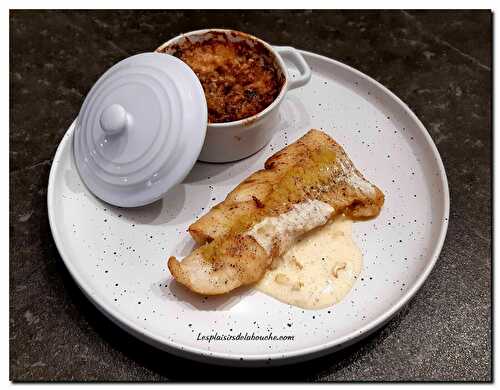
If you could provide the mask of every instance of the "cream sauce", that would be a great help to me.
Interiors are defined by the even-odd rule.
[[[340,216],[324,225],[317,228],[304,235],[289,248],[283,256],[275,258],[271,267],[256,285],[257,289],[283,302],[307,309],[318,309],[327,307],[337,303],[346,296],[353,286],[362,269],[362,255],[352,237],[352,221],[342,216]]]

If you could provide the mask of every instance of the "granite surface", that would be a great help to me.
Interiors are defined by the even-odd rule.
[[[352,381],[433,380],[488,381],[492,379],[491,339],[491,183],[492,14],[488,11],[403,11],[375,12],[293,11],[267,12],[81,11],[10,11],[10,379],[16,381],[89,381]],[[290,45],[332,57],[356,68],[381,82],[406,102],[427,127],[442,156],[450,184],[451,208],[448,235],[438,263],[425,284],[412,301],[385,327],[363,341],[337,353],[292,367],[265,369],[228,369],[187,361],[156,350],[127,335],[97,311],[78,289],[62,262],[52,238],[47,218],[46,195],[49,171],[56,147],[78,112],[85,95],[98,77],[114,63],[135,53],[150,50],[177,33],[216,25],[246,31],[275,44]]]

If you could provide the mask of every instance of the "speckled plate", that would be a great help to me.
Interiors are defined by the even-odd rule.
[[[437,260],[446,234],[449,209],[449,196],[446,176],[438,151],[423,125],[403,102],[376,81],[342,63],[311,53],[303,52],[313,71],[311,83],[289,93],[281,108],[281,123],[272,141],[261,151],[247,159],[231,164],[197,164],[185,181],[173,189],[161,200],[151,205],[135,209],[122,209],[107,205],[90,194],[82,183],[75,168],[72,151],[73,124],[69,129],[58,149],[51,169],[48,190],[48,207],[51,230],[61,256],[74,279],[90,300],[112,320],[135,336],[157,347],[179,355],[207,362],[235,365],[281,364],[308,359],[334,351],[353,343],[381,326],[405,304],[423,284]],[[384,191],[386,200],[382,213],[374,220],[354,224],[354,235],[364,255],[364,270],[355,287],[341,303],[328,309],[313,311],[304,310],[281,303],[251,288],[243,289],[226,296],[205,298],[190,293],[173,281],[166,266],[168,255],[186,256],[195,245],[186,231],[188,225],[218,202],[245,177],[259,169],[270,155],[298,138],[312,127],[324,130],[342,144],[358,168]]]

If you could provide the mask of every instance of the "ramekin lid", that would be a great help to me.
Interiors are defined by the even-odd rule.
[[[123,207],[134,207],[149,204],[161,198],[166,192],[185,178],[197,160],[205,139],[207,123],[207,104],[201,83],[189,66],[174,56],[161,53],[141,53],[125,59],[116,64],[103,74],[87,95],[78,116],[74,137],[74,158],[79,173],[84,183],[93,194],[108,203]]]

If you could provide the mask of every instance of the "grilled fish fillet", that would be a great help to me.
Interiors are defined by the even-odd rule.
[[[384,195],[377,187],[369,183],[354,166],[342,147],[326,134],[313,129],[294,143],[273,155],[265,163],[265,169],[255,172],[236,187],[225,199],[189,227],[189,232],[200,246],[181,262],[172,256],[168,261],[168,267],[176,280],[195,292],[206,295],[214,295],[226,293],[242,285],[254,283],[261,279],[274,258],[283,254],[299,236],[325,223],[336,215],[342,213],[353,219],[362,219],[378,216],[384,201]]]

